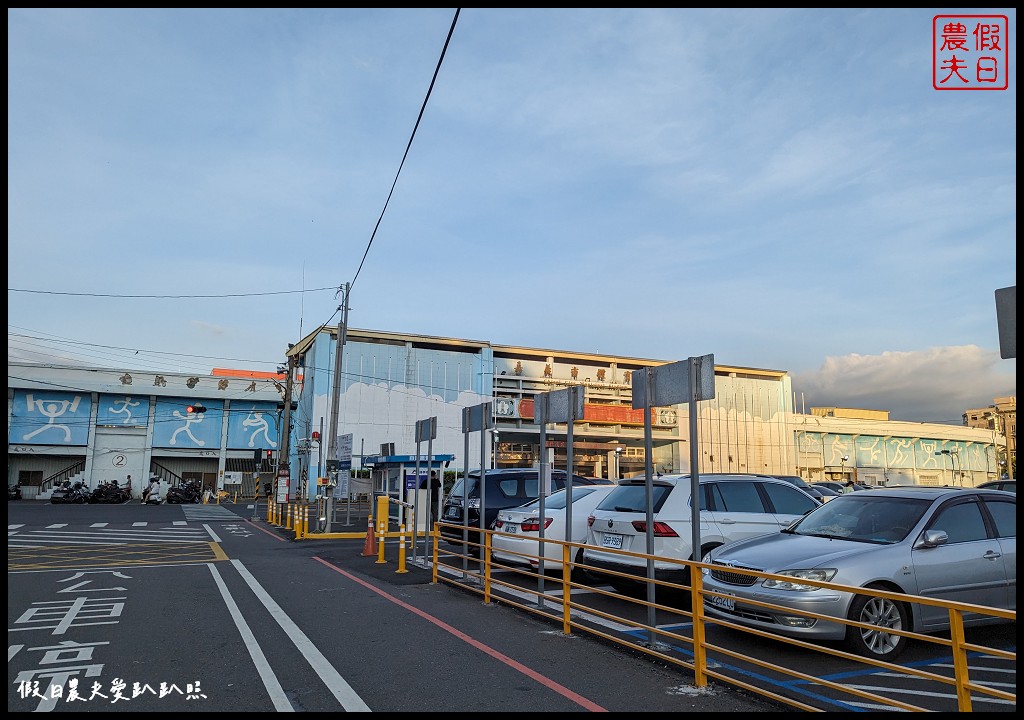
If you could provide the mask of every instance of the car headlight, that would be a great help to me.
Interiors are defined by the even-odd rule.
[[[814,591],[823,589],[817,586],[801,583],[797,580],[804,579],[826,582],[830,581],[837,573],[837,569],[831,568],[823,569],[802,569],[782,571],[775,574],[791,577],[795,580],[781,580],[770,578],[763,581],[762,586],[769,589],[792,591]]]
[[[467,508],[479,509],[480,505],[480,498],[478,497],[476,498],[468,498]]]

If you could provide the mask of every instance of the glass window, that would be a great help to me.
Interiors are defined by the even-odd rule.
[[[760,513],[765,513],[766,509],[754,483],[743,481],[741,482],[721,482],[711,483],[714,509],[718,511]]]
[[[505,498],[513,498],[518,496],[519,480],[518,478],[506,478],[500,480],[497,484],[497,488]]]
[[[792,487],[768,482],[763,485],[776,512],[781,514],[796,515],[801,515],[817,507],[818,503],[811,498]]]
[[[646,513],[646,492],[645,485],[639,484],[631,484],[629,485],[620,485],[610,492],[596,508],[600,510]],[[669,486],[655,484],[653,488],[653,511],[658,512],[673,488]]]
[[[931,524],[929,529],[941,530],[947,533],[949,544],[982,540],[987,539],[987,533],[979,505],[974,502],[966,502],[945,506],[938,514]]]
[[[1016,509],[1015,502],[987,499],[984,500],[986,506],[993,518],[996,526],[997,536],[1003,538],[1016,537]]]

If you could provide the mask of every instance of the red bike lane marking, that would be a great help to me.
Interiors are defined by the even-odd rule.
[[[469,636],[463,632],[439,619],[407,603],[338,567],[318,557],[313,559],[353,581],[365,587],[397,605],[420,617],[460,639],[475,648],[559,694],[573,701],[589,711],[598,712],[608,712],[605,708],[595,703],[509,657]]]

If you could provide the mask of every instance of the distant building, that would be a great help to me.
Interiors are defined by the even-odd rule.
[[[1015,465],[1016,435],[1016,396],[1011,396],[995,398],[993,404],[985,408],[967,410],[963,414],[963,424],[969,427],[990,429],[995,432],[1002,441],[1003,449],[1000,455],[1001,460],[1012,459],[1007,468],[1007,472],[1012,478]]]

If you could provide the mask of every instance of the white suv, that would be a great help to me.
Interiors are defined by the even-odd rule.
[[[745,474],[708,474],[699,475],[701,495],[700,512],[700,550],[698,559],[715,547],[744,538],[777,532],[821,504],[816,499],[796,486],[775,477]],[[636,581],[599,571],[609,570],[646,579],[647,559],[617,552],[648,553],[646,545],[646,480],[640,477],[620,481],[617,487],[602,500],[588,518],[587,545],[584,549],[583,560],[588,572],[607,582],[621,592],[632,594],[638,590]],[[654,549],[649,553],[659,558],[692,560],[691,497],[691,476],[687,475],[663,475],[653,480]],[[655,579],[689,585],[689,570],[687,566],[655,559]]]

